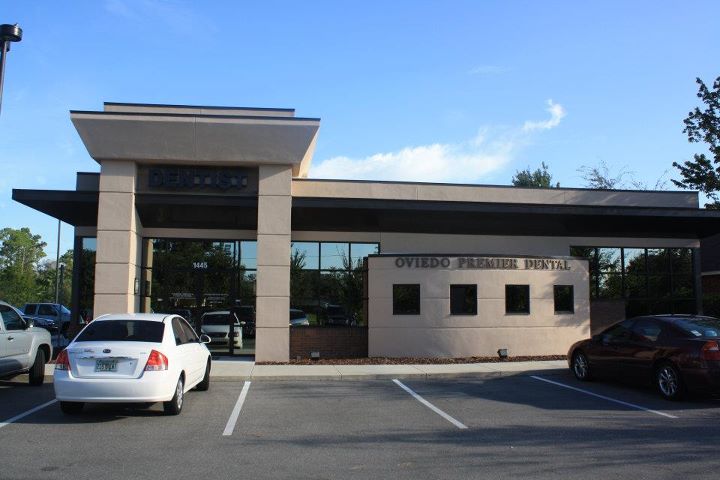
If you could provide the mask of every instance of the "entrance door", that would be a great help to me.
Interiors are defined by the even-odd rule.
[[[147,255],[146,262],[152,271],[149,291],[144,292],[153,311],[178,314],[184,317],[196,330],[198,334],[207,334],[212,340],[208,346],[214,355],[253,355],[255,350],[255,271],[246,267],[241,252],[242,244],[253,243],[247,249],[254,251],[254,242],[193,240],[177,240],[157,239],[151,241],[152,253]]]

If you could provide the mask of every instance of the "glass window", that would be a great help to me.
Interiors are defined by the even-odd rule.
[[[450,285],[450,315],[477,315],[477,285]]]
[[[694,318],[679,318],[675,319],[674,324],[691,337],[714,338],[720,338],[720,320],[713,317],[696,317]]]
[[[602,341],[605,343],[616,343],[620,342],[629,341],[631,337],[631,332],[630,328],[633,322],[633,321],[626,320],[610,327],[604,331],[601,335]]]
[[[621,272],[621,248],[598,248],[598,267],[600,272]]]
[[[188,341],[187,335],[182,325],[182,320],[176,317],[172,321],[172,326],[176,345],[182,345],[189,342]]]
[[[506,314],[530,314],[530,304],[529,285],[506,285],[505,288]]]
[[[320,248],[318,242],[291,242],[291,254],[292,268],[305,269],[311,269],[315,270],[319,268],[319,252]]]
[[[376,243],[352,243],[350,246],[350,254],[352,261],[354,267],[362,266],[363,258],[369,255],[379,253],[379,245]]]
[[[46,304],[40,304],[38,310],[38,315],[49,316],[57,317],[57,311],[54,306]]]
[[[17,330],[21,330],[25,329],[25,324],[22,318],[10,307],[4,305],[0,305],[0,317],[1,317],[6,331]]]
[[[165,325],[163,322],[156,321],[134,320],[96,320],[88,325],[75,340],[75,342],[104,341],[127,341],[161,343],[162,342]]]
[[[35,313],[37,309],[37,304],[28,304],[24,306],[23,312],[27,315],[34,315],[37,313]]]
[[[610,274],[601,274],[597,276],[598,284],[598,298],[607,299],[622,298],[622,276],[618,273],[612,273]]]
[[[665,274],[669,273],[669,258],[667,249],[648,249],[647,258],[647,269],[649,273],[656,273]]]
[[[349,243],[324,243],[326,242],[320,244],[320,269],[345,269],[349,268]]]
[[[637,248],[623,248],[624,262],[624,270],[626,274],[642,274],[646,272],[645,249]]]
[[[416,315],[420,314],[420,284],[393,284],[393,315]]]
[[[554,307],[555,313],[574,313],[574,289],[573,285],[554,285]]]
[[[651,343],[655,343],[663,330],[663,326],[659,321],[649,318],[642,318],[637,320],[632,328],[636,340],[642,342]]]
[[[240,264],[246,269],[253,270],[257,268],[257,241],[240,241]]]
[[[195,332],[186,321],[180,319],[180,324],[188,343],[198,343],[199,340]]]
[[[692,250],[688,248],[678,248],[676,249],[670,249],[669,253],[672,271],[673,274],[692,274]]]

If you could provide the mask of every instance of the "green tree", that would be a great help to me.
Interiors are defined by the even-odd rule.
[[[707,143],[710,156],[703,153],[695,154],[692,161],[686,161],[681,164],[673,161],[673,166],[679,170],[682,180],[672,180],[675,185],[681,188],[696,189],[707,195],[712,202],[706,204],[706,208],[720,209],[720,201],[717,194],[720,189],[720,76],[715,79],[711,90],[700,78],[695,79],[699,89],[697,95],[705,105],[703,110],[698,106],[688,114],[684,121],[685,127],[683,131],[687,136],[690,143]]]
[[[69,305],[71,301],[73,261],[73,250],[71,249],[62,254],[60,258],[60,265],[64,265],[61,271],[58,271],[55,260],[50,261],[40,262],[37,269],[35,297],[35,301],[48,302],[55,302],[56,276],[61,276],[57,279],[60,283],[59,294],[59,302],[65,305]]]
[[[529,167],[524,170],[516,172],[511,181],[514,186],[518,187],[541,188],[559,188],[560,186],[559,181],[553,186],[552,177],[548,170],[548,166],[543,162],[539,168],[531,172]]]
[[[33,235],[28,227],[24,227],[20,229],[4,228],[0,231],[0,298],[14,305],[21,305],[34,299],[36,292],[36,280],[38,263],[45,255],[43,249],[47,244],[41,240],[41,235]]]

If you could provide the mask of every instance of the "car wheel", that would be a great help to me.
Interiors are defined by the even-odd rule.
[[[163,408],[166,415],[177,415],[181,412],[184,400],[184,383],[183,378],[181,375],[177,383],[174,396],[171,400],[167,402],[163,402]]]
[[[210,382],[210,375],[211,363],[210,359],[208,359],[204,376],[202,381],[196,386],[196,390],[201,391],[205,391],[209,390]]]
[[[586,355],[582,352],[577,352],[573,354],[572,365],[572,369],[573,373],[578,380],[584,381],[588,381],[592,379],[589,363]]]
[[[80,402],[69,402],[61,401],[60,404],[61,411],[65,414],[70,415],[74,415],[80,413],[84,407],[84,403]]]
[[[38,386],[42,385],[44,381],[45,355],[44,351],[42,349],[38,349],[34,362],[30,370],[29,375],[29,381],[30,385],[34,386]]]
[[[655,382],[659,392],[664,399],[671,400],[677,400],[683,397],[684,391],[683,384],[678,369],[673,365],[669,363],[663,363],[656,369],[655,376]]]

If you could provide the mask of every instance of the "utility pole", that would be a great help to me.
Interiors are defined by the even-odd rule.
[[[56,262],[56,271],[55,278],[56,282],[55,289],[55,302],[53,303],[59,304],[59,282],[60,260],[59,262],[60,254],[60,246],[61,226],[61,222],[58,218],[58,230],[57,239]]]
[[[0,107],[1,109],[5,66],[7,54],[10,50],[10,44],[14,42],[20,42],[22,39],[22,29],[17,25],[2,24],[0,27]]]

